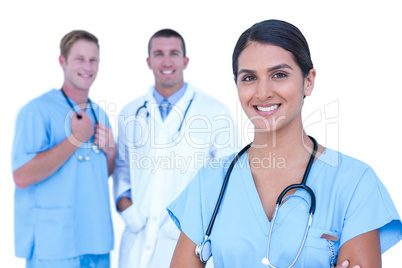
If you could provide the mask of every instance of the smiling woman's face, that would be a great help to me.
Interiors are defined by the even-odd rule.
[[[238,95],[243,109],[256,128],[264,132],[277,131],[286,128],[301,127],[301,110],[304,96],[310,96],[314,85],[315,70],[311,69],[307,77],[303,77],[302,71],[294,59],[292,54],[281,47],[269,44],[264,44],[252,42],[239,54],[237,79]]]

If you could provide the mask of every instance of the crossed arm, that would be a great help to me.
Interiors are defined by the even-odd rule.
[[[376,230],[368,232],[351,239],[342,245],[339,251],[337,268],[381,268],[381,252],[379,234],[378,228]],[[201,268],[205,267],[205,263],[203,263],[195,256],[195,243],[191,240],[182,232],[181,233],[175,249],[170,267],[173,268]]]
[[[342,263],[344,260],[348,260],[350,263],[350,267],[354,268],[356,264],[357,266],[363,268],[382,268],[381,255],[381,251],[379,231],[378,229],[365,233],[355,237],[344,243],[341,247],[339,251],[338,258],[338,263]],[[339,265],[336,267],[344,267]]]

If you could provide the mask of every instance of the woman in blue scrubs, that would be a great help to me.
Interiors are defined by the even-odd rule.
[[[209,238],[214,267],[267,267],[267,256],[273,267],[335,267],[340,267],[345,260],[350,261],[350,267],[357,265],[376,268],[381,267],[381,254],[402,240],[402,222],[387,191],[372,169],[360,161],[319,145],[306,184],[314,192],[316,208],[307,237],[299,255],[298,251],[303,240],[310,209],[313,201],[308,192],[302,189],[293,189],[286,194],[278,212],[270,234],[272,219],[278,197],[287,186],[301,182],[314,148],[312,139],[308,137],[303,127],[301,114],[304,98],[310,96],[313,91],[316,73],[311,60],[307,42],[298,28],[284,21],[270,20],[255,24],[240,36],[233,53],[233,71],[242,108],[254,126],[254,139],[252,145],[238,160],[232,171]],[[197,244],[202,243],[219,195],[226,172],[233,159],[233,156],[210,163],[200,170],[195,178],[175,201],[167,209],[181,232],[172,261],[171,267],[205,267],[204,263],[194,253]],[[266,251],[269,243],[269,257]]]

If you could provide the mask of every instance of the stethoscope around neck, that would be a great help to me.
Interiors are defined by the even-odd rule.
[[[73,105],[62,88],[60,89],[65,99],[71,108],[76,114],[78,120],[82,119],[82,115],[78,114]],[[79,155],[76,150],[74,153],[76,157],[79,161],[89,161],[90,159],[89,152],[87,152],[86,156]],[[91,100],[88,97],[88,103],[90,107],[91,111],[94,117],[95,123],[96,126],[98,124],[98,120],[93,108]],[[97,145],[96,144],[92,144],[92,148],[93,152],[97,154],[101,152],[101,151]]]
[[[174,134],[173,133],[172,140],[173,142],[177,140],[177,139],[180,135],[181,130],[187,114],[189,109],[190,108],[195,96],[195,92],[193,95],[193,96],[189,102],[189,103],[184,113],[183,117],[177,130]],[[142,106],[140,106],[137,110],[135,114],[135,118],[138,118],[139,114],[140,113],[142,109],[144,109],[146,110],[145,119],[148,120],[150,115],[150,114],[147,107],[149,102],[148,100],[145,100]],[[134,128],[134,133],[136,133],[135,130],[135,125]],[[138,144],[137,147],[139,147]]]
[[[293,267],[299,257],[300,254],[306,240],[309,229],[312,223],[312,217],[315,211],[316,203],[315,195],[311,188],[306,185],[307,179],[314,161],[318,147],[318,143],[313,137],[309,136],[309,137],[313,142],[314,148],[305,171],[301,184],[292,184],[285,188],[278,197],[276,203],[276,207],[274,211],[268,236],[267,249],[266,257],[262,258],[262,263],[269,266],[271,268],[277,268],[269,261],[269,252],[272,232],[278,211],[286,194],[293,189],[304,189],[310,195],[311,201],[309,212],[309,216],[302,242],[295,258],[292,263],[288,268]],[[196,246],[195,252],[196,256],[200,258],[201,261],[205,263],[212,256],[210,234],[220,206],[231,173],[236,163],[241,156],[251,147],[251,142],[241,150],[235,157],[231,163],[226,173],[218,199],[209,224],[204,238],[203,242]]]

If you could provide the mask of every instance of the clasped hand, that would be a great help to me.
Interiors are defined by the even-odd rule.
[[[71,119],[71,124],[72,138],[71,142],[78,147],[87,141],[95,134],[94,140],[94,144],[107,155],[115,150],[115,144],[112,131],[106,126],[102,124],[97,124],[95,128],[92,121],[85,112],[77,114],[81,117],[79,119],[74,113]]]

